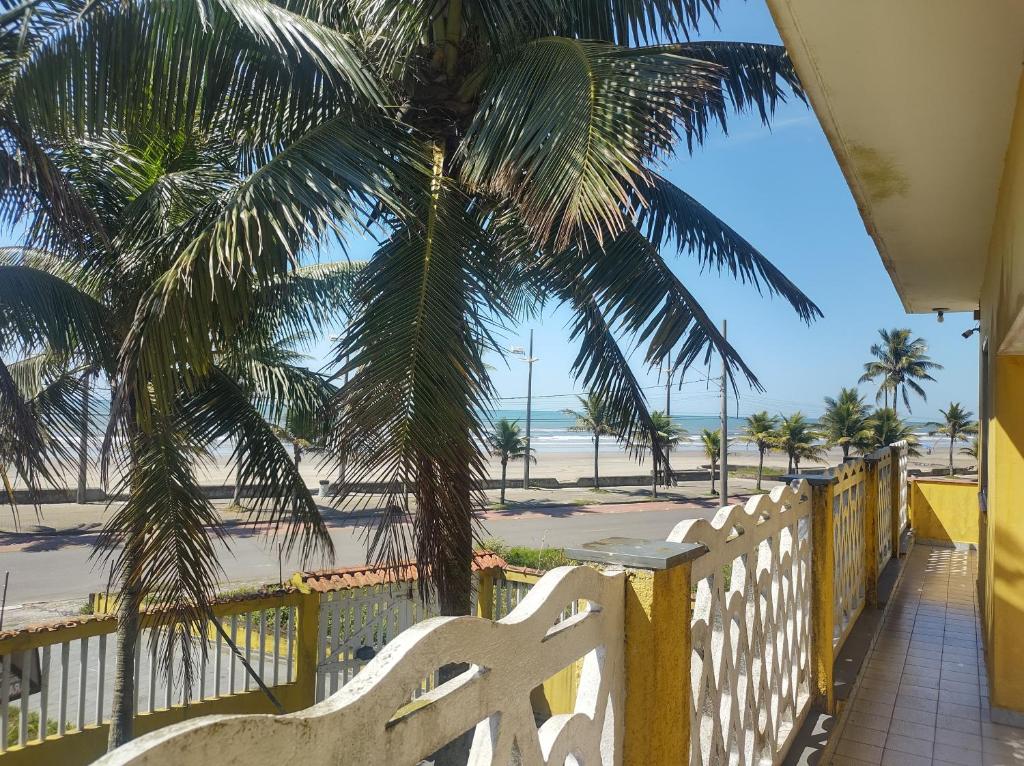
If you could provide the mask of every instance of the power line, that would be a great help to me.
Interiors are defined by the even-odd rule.
[[[559,394],[533,394],[532,399],[542,399],[565,398],[580,396],[586,396],[588,392],[584,391],[576,391],[572,392]],[[524,400],[528,397],[525,395],[516,395],[514,396],[493,397],[497,401],[520,400]],[[718,380],[704,379],[695,379],[697,380],[684,381],[678,385],[691,385],[699,383],[716,382]],[[644,386],[639,388],[644,391],[653,390],[659,390],[663,389],[663,384],[656,384],[658,385]]]

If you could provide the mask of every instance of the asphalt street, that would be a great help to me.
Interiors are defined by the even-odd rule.
[[[7,624],[20,622],[18,613],[24,604],[84,598],[88,593],[106,589],[107,567],[92,557],[96,533],[23,536],[0,535],[0,577],[5,570],[10,572],[7,600]],[[680,520],[711,516],[713,507],[661,503],[656,510],[640,510],[648,504],[639,504],[615,511],[567,506],[517,513],[488,514],[484,521],[484,535],[502,538],[510,544],[534,546],[565,547],[613,536],[655,539],[663,539]],[[300,559],[285,556],[279,560],[277,544],[267,530],[249,527],[231,529],[230,549],[221,555],[225,583],[277,582],[280,570],[286,579],[296,570],[303,568]],[[366,561],[364,520],[332,521],[330,534],[335,546],[334,566],[359,565]],[[307,569],[331,566],[332,562],[320,560],[308,562]]]

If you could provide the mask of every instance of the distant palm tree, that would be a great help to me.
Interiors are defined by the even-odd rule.
[[[960,448],[959,453],[972,457],[976,460],[979,458],[979,440],[978,436],[974,436],[971,440],[968,446]]]
[[[856,388],[842,388],[838,397],[834,399],[830,397],[825,398],[826,409],[821,421],[825,437],[830,444],[838,446],[842,449],[844,461],[848,458],[851,448],[862,442],[871,433],[869,423],[871,408],[859,394]]]
[[[663,461],[665,468],[665,485],[670,487],[671,479],[671,468],[669,459],[671,450],[678,444],[682,436],[686,435],[686,430],[673,422],[670,416],[661,411],[655,411],[650,414],[654,424],[656,435],[654,449],[663,456]],[[654,475],[654,483],[656,487],[658,480],[658,472],[655,467]],[[659,461],[653,461],[656,466]]]
[[[504,506],[506,495],[506,487],[507,467],[509,460],[525,460],[528,455],[531,460],[535,459],[525,437],[522,433],[517,421],[510,421],[506,418],[501,418],[495,425],[494,429],[487,437],[491,455],[500,459],[501,467],[500,503]]]
[[[782,417],[777,433],[776,447],[786,452],[788,459],[788,465],[787,472],[799,471],[801,460],[822,458],[827,450],[817,442],[824,437],[801,412],[797,411],[788,417]]]
[[[954,453],[954,442],[978,433],[978,424],[973,419],[973,413],[961,407],[960,402],[951,402],[947,410],[940,409],[944,422],[940,424],[934,433],[942,434],[949,438],[949,476],[954,475],[953,457]]]
[[[884,446],[891,445],[900,441],[906,441],[908,445],[908,454],[915,456],[920,454],[918,438],[911,427],[904,422],[893,408],[881,408],[874,413],[870,419],[871,431],[868,439],[858,445],[858,450],[863,453],[867,453]]]
[[[763,464],[766,453],[773,447],[777,436],[776,431],[778,419],[762,410],[747,417],[744,432],[739,438],[748,443],[755,445],[759,453],[759,459],[756,489],[760,491],[762,487]]]
[[[876,402],[884,397],[884,406],[888,408],[890,391],[893,397],[892,408],[896,411],[900,394],[910,413],[911,409],[907,388],[926,400],[926,394],[918,381],[935,381],[928,371],[942,369],[942,365],[933,361],[926,354],[928,344],[921,338],[911,339],[911,329],[895,329],[878,331],[883,343],[872,344],[870,351],[875,359],[864,364],[864,373],[858,382],[880,381]]]
[[[711,493],[716,494],[715,483],[715,479],[717,471],[717,467],[721,454],[721,434],[720,430],[711,430],[704,428],[701,433],[701,439],[705,454],[711,464]]]
[[[585,397],[577,397],[581,406],[580,410],[567,409],[563,410],[564,414],[575,417],[575,423],[568,430],[579,432],[590,432],[594,446],[594,488],[599,490],[599,446],[601,436],[619,436],[619,428],[612,418],[612,411],[605,396],[596,392],[592,392]]]

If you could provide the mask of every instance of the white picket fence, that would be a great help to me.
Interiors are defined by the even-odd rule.
[[[149,713],[258,688],[242,662],[242,656],[269,687],[294,681],[293,648],[296,610],[294,606],[252,609],[243,602],[218,605],[220,624],[238,646],[239,654],[235,654],[211,620],[205,625],[206,637],[195,635],[192,641],[194,662],[192,683],[188,686],[181,684],[183,656],[174,642],[166,642],[166,628],[143,626],[136,648],[135,713]],[[5,654],[0,659],[0,731],[7,732],[12,708],[18,710],[18,745],[27,744],[29,716],[39,714],[39,731],[46,732],[52,724],[60,736],[108,721],[112,707],[115,620],[111,618],[87,623],[89,635],[61,641],[62,630],[50,631],[56,640],[34,649]],[[11,702],[12,677],[18,678],[20,689],[39,689]],[[6,737],[0,737],[0,754],[8,748]]]

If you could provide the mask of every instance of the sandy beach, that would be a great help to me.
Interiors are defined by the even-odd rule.
[[[541,448],[536,451],[536,463],[531,465],[531,479],[553,478],[563,483],[572,483],[582,477],[591,477],[593,473],[593,451],[588,449],[550,450]],[[646,459],[637,460],[615,444],[601,447],[598,469],[603,477],[645,474],[650,473],[650,461]],[[338,477],[336,469],[323,465],[322,456],[308,453],[301,462],[300,469],[309,486],[315,487],[320,480],[332,480]],[[233,484],[233,473],[225,456],[199,468],[198,475],[201,483],[216,485]],[[948,463],[948,450],[940,444],[929,453],[924,446],[920,456],[910,458],[909,468],[927,470],[946,467]],[[691,447],[673,451],[671,461],[675,470],[695,469],[709,466],[704,454]],[[758,452],[751,446],[741,443],[731,445],[729,453],[730,466],[746,466],[757,468]],[[810,470],[832,466],[842,461],[842,451],[838,448],[828,450],[826,460],[801,463],[801,469]],[[772,452],[765,457],[765,467],[786,469],[787,461],[784,453]],[[977,464],[973,458],[955,453],[954,464],[962,469]],[[509,463],[508,474],[509,479],[521,479],[523,472],[522,462]],[[500,463],[495,457],[488,461],[489,477],[496,479],[501,475]],[[89,482],[90,486],[99,486],[99,471],[91,470]],[[68,486],[74,486],[74,477],[67,476]]]

